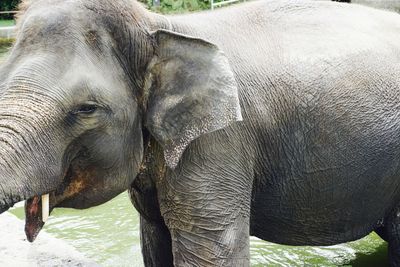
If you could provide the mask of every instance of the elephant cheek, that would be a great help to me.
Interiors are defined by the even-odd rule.
[[[70,169],[67,175],[66,179],[68,182],[67,186],[64,187],[63,190],[57,190],[55,196],[55,205],[62,206],[63,202],[73,199],[74,197],[83,195],[86,190],[89,190],[100,186],[101,180],[97,179],[98,175],[96,169],[93,167],[87,167],[83,168],[79,166],[75,166]]]

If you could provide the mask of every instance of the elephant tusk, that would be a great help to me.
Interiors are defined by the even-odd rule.
[[[48,220],[49,214],[49,194],[45,194],[47,195],[42,195],[41,199],[42,201],[42,220],[44,223]]]

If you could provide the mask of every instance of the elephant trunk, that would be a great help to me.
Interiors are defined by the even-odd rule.
[[[62,168],[63,154],[60,148],[54,145],[56,137],[56,127],[51,119],[51,114],[56,112],[51,108],[55,103],[50,101],[38,88],[37,84],[25,78],[19,76],[15,76],[0,86],[0,214],[11,207],[17,202],[37,196],[49,193],[60,183]]]
[[[10,124],[5,124],[0,118],[0,212],[3,212],[13,205],[17,202],[25,199],[31,194],[32,189],[29,184],[25,172],[33,166],[23,159],[21,150],[20,149],[21,144],[17,140],[16,136],[20,133],[16,127],[10,126]]]
[[[10,116],[5,116],[5,112],[0,117],[0,213],[5,211],[17,202],[37,195],[41,195],[50,191],[54,186],[52,181],[57,181],[57,170],[61,167],[56,162],[53,151],[46,151],[38,145],[44,145],[44,141],[39,139],[32,133],[36,130],[29,123],[23,122],[18,123],[12,122]],[[30,128],[30,131],[23,128]],[[49,148],[49,145],[44,146]]]

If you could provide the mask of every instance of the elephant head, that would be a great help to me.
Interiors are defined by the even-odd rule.
[[[241,119],[237,88],[234,77],[226,57],[216,46],[205,41],[157,28],[156,17],[142,8],[138,3],[130,1],[70,0],[72,1],[34,0],[22,4],[23,15],[18,20],[19,29],[16,42],[7,61],[3,64],[0,75],[0,213],[19,201],[26,200],[27,232],[29,240],[33,240],[41,228],[47,214],[41,214],[42,196],[49,196],[50,210],[56,207],[86,208],[103,203],[127,189],[139,172],[143,156],[143,145],[151,134],[163,148],[166,164],[171,168],[175,168],[185,149],[192,141],[200,136],[222,128]]]

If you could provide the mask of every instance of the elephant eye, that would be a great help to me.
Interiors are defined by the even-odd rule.
[[[72,114],[76,115],[80,114],[84,114],[89,115],[93,113],[97,110],[97,106],[94,104],[84,104],[80,106],[73,111],[72,110]]]

